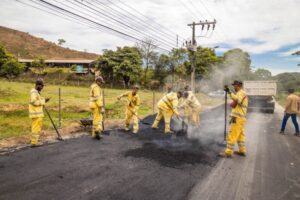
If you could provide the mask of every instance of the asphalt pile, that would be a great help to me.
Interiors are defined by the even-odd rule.
[[[222,150],[223,134],[222,107],[201,114],[202,121],[201,128],[188,131],[188,136],[171,136],[163,134],[163,119],[158,130],[152,130],[150,126],[141,124],[139,135],[131,134],[127,132],[118,130],[112,131],[109,136],[105,135],[102,141],[93,140],[88,136],[47,145],[32,149],[25,149],[0,157],[0,199],[105,199],[144,200],[161,199],[168,200],[185,199],[194,186],[206,176],[218,161],[217,153]],[[152,124],[155,115],[143,119]],[[176,126],[176,122],[172,121],[172,126]]]

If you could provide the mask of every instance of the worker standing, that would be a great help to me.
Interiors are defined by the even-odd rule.
[[[187,119],[187,123],[191,124],[194,126],[199,127],[200,123],[200,118],[201,104],[191,90],[183,93],[183,101],[180,105],[180,109],[181,107],[184,111]]]
[[[105,111],[103,105],[103,93],[101,88],[101,84],[105,83],[102,77],[101,76],[97,76],[99,77],[96,77],[95,82],[91,85],[90,94],[90,101],[89,106],[92,112],[93,116],[93,123],[92,134],[92,138],[100,140],[102,137],[103,128],[102,124],[103,118],[103,114]]]
[[[43,122],[44,113],[43,112],[43,107],[47,101],[48,102],[51,98],[45,98],[40,95],[42,94],[40,94],[44,87],[44,83],[43,79],[37,79],[35,84],[35,88],[31,89],[30,94],[29,113],[29,118],[31,118],[31,145],[32,147],[40,145],[39,144],[39,139],[42,128]]]
[[[179,118],[179,114],[177,108],[178,104],[178,100],[182,97],[182,92],[180,91],[176,92],[178,93],[171,92],[165,95],[158,103],[158,113],[152,126],[152,128],[157,129],[158,127],[158,125],[162,117],[164,117],[165,125],[165,132],[166,134],[170,134],[173,133],[170,128],[170,124],[172,116],[174,115]]]
[[[227,136],[227,146],[224,153],[220,153],[219,156],[224,157],[232,157],[232,154],[235,153],[242,156],[246,156],[245,137],[245,129],[246,117],[248,105],[248,99],[246,94],[244,90],[242,89],[243,83],[240,81],[235,80],[233,84],[231,85],[233,86],[236,93],[231,92],[227,85],[224,87],[224,91],[228,93],[233,101],[231,104],[232,110],[231,114],[230,115],[231,118],[230,123],[230,128],[229,132]],[[234,152],[234,146],[236,142],[238,143],[239,151]]]
[[[291,117],[295,128],[295,136],[296,136],[300,137],[299,124],[298,126],[297,117],[297,113],[299,112],[300,106],[300,98],[296,95],[294,93],[294,89],[289,89],[288,91],[289,95],[288,95],[286,104],[284,112],[284,117],[283,119],[280,133],[283,134],[284,134],[285,128],[289,117]]]
[[[138,133],[139,127],[138,111],[140,104],[140,98],[138,94],[139,86],[135,85],[133,87],[131,92],[127,92],[117,97],[119,98],[116,99],[121,100],[121,98],[126,97],[127,99],[127,105],[125,115],[125,130],[128,131],[131,129],[129,128],[131,120],[133,119],[133,133],[136,134]]]

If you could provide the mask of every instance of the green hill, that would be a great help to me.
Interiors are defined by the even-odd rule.
[[[46,59],[96,59],[99,55],[92,53],[88,53],[75,50],[70,50],[72,49],[62,47],[52,42],[47,41],[42,38],[40,38],[33,36],[28,33],[23,32],[1,26],[0,27],[0,45],[3,45],[7,50],[20,58],[25,58],[32,59],[36,58],[40,56],[44,57]]]
[[[296,91],[300,91],[300,74],[299,72],[296,72],[292,73],[282,73],[275,76],[272,78],[278,82],[278,85],[279,91],[286,91],[290,88],[292,88],[296,90]]]

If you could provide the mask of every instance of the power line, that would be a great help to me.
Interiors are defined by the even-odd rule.
[[[103,16],[109,18],[107,19],[112,20],[118,23],[127,28],[132,29],[132,30],[141,34],[145,34],[145,36],[151,38],[155,41],[162,43],[163,43],[168,46],[172,48],[175,46],[170,45],[169,41],[166,40],[160,36],[156,38],[160,38],[158,39],[154,38],[148,33],[144,31],[141,31],[135,27],[133,27],[129,25],[125,22],[112,17],[110,15],[103,13],[98,10],[95,9],[90,6],[86,5],[85,4],[80,2],[76,0],[74,0],[75,2],[84,6],[91,10],[94,13],[98,16],[99,16],[99,14]]]
[[[206,11],[207,11],[208,15],[211,15],[209,16],[213,19],[215,19],[215,18],[208,8],[202,0],[199,0],[199,1],[203,6]],[[224,35],[225,36],[226,36],[225,31],[223,29],[221,24],[218,26],[221,28]],[[218,31],[217,29],[217,33],[218,35]]]
[[[124,20],[128,20],[126,21],[134,26],[137,26],[138,28],[142,28],[152,33],[150,34],[157,35],[157,37],[161,37],[164,36],[166,40],[167,39],[173,43],[174,41],[175,43],[175,37],[173,41],[172,37],[176,36],[168,33],[166,33],[160,29],[155,28],[150,24],[146,22],[142,19],[128,11],[119,6],[115,4],[114,4],[121,12],[117,10],[117,9],[103,3],[103,2],[95,0],[91,0],[96,3],[94,4],[90,2],[91,4],[97,8],[102,9],[97,5],[100,4],[106,8],[110,10],[110,14],[112,14],[117,17]]]
[[[177,35],[183,39],[184,37],[181,36],[175,33],[164,26],[158,23],[152,19],[142,13],[136,9],[132,7],[120,0],[118,0],[121,4],[130,9],[134,11],[145,18],[157,25],[157,26],[163,28],[161,29],[169,30],[167,31],[174,33],[172,34]],[[114,4],[115,5],[111,0],[107,0],[110,2]]]
[[[95,25],[97,25],[97,27],[105,28],[106,30],[113,31],[113,32],[118,34],[119,35],[125,36],[127,39],[129,38],[134,40],[135,41],[145,42],[141,39],[126,33],[120,31],[103,24],[92,20],[82,16],[78,14],[65,9],[60,7],[56,5],[43,0],[40,0],[38,1],[46,5],[47,5],[64,12],[65,13],[71,14],[73,16],[78,17],[85,20],[86,21]],[[158,48],[169,52],[169,50],[162,47],[158,46]]]

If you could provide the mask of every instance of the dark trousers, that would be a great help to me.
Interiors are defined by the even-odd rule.
[[[281,131],[284,131],[288,120],[290,116],[292,119],[292,121],[293,123],[297,134],[299,134],[300,130],[299,132],[299,126],[297,120],[297,114],[290,114],[286,113],[283,118],[281,129]]]

